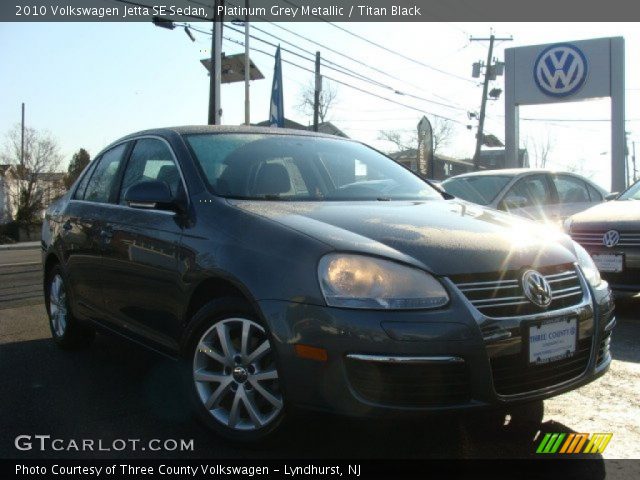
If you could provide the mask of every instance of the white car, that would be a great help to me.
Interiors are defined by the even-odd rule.
[[[443,181],[441,185],[446,192],[465,200],[535,220],[557,223],[574,214],[587,209],[606,200],[607,192],[596,184],[581,176],[573,173],[524,168],[483,171],[459,175]]]

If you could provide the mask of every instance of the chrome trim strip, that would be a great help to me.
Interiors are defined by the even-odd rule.
[[[555,274],[545,275],[545,277],[547,280],[551,279],[555,279],[566,276],[576,276],[575,270],[569,270]]]
[[[504,301],[506,302],[513,301],[526,300],[526,296],[514,296],[510,297],[498,297],[486,299],[471,300],[471,303],[475,305],[484,306],[488,303],[500,303]]]
[[[455,284],[460,288],[464,288],[469,287],[473,285],[493,285],[512,284],[512,283],[516,285],[518,284],[518,280],[499,280],[497,281],[493,281],[475,282],[465,283]]]
[[[464,363],[464,358],[453,356],[427,356],[423,357],[415,356],[398,356],[378,355],[356,354],[347,354],[346,358],[355,360],[379,363],[419,364],[438,363]]]
[[[519,284],[515,284],[511,285],[499,286],[492,287],[470,288],[464,288],[460,289],[461,291],[466,292],[487,291],[491,291],[501,289],[515,288],[519,288]]]
[[[548,281],[550,284],[557,283],[565,281],[577,280],[577,276],[573,275],[574,276],[560,278],[549,280]]]

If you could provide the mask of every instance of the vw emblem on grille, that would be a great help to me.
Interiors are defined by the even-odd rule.
[[[603,240],[602,238],[603,245],[610,248],[616,246],[618,243],[620,239],[620,235],[618,231],[614,230],[608,230],[603,236]]]
[[[540,307],[546,307],[550,305],[552,298],[552,294],[550,285],[544,276],[535,270],[526,270],[522,277],[522,286],[525,296],[534,304]]]
[[[587,78],[588,68],[587,60],[582,51],[572,44],[563,43],[552,45],[543,50],[536,59],[534,66],[534,79],[539,89],[548,96],[563,97],[576,93],[584,84]]]

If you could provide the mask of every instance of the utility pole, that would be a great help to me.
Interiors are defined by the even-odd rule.
[[[24,166],[24,143],[25,123],[25,104],[26,103],[22,102],[21,109],[21,166]]]
[[[224,6],[224,0],[214,0],[213,31],[212,39],[211,60],[212,69],[210,75],[210,93],[209,102],[208,125],[216,125],[220,124],[220,118],[221,114],[220,101],[221,67],[222,32],[223,24],[223,14],[218,14],[218,10],[219,6]]]
[[[486,64],[485,63],[484,81],[483,85],[481,107],[479,117],[478,130],[476,136],[476,144],[474,156],[473,158],[474,170],[479,170],[479,166],[481,147],[483,143],[484,135],[484,126],[488,89],[490,80],[495,79],[496,74],[495,67],[492,63],[494,44],[496,40],[501,41],[510,41],[514,39],[512,37],[498,38],[492,32],[489,38],[477,38],[471,37],[469,41],[489,41],[489,46]]]
[[[635,146],[636,142],[634,140],[632,143],[632,155],[633,175],[633,182],[637,181],[637,176],[636,159],[636,155]]]
[[[250,75],[251,69],[250,52],[250,48],[249,44],[250,40],[249,21],[249,0],[245,0],[245,4],[247,13],[245,16],[245,52],[244,71],[245,93],[245,125],[250,126]]]
[[[314,101],[314,110],[313,131],[317,132],[318,128],[320,101],[320,95],[322,87],[322,78],[320,74],[320,53],[319,51],[316,52],[315,67],[315,78]]]
[[[631,183],[632,173],[632,169],[629,160],[629,132],[625,132],[625,141],[624,150],[625,160],[626,182],[626,186],[629,186]]]

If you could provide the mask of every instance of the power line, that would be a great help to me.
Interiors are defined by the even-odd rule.
[[[380,99],[418,112],[424,115],[428,115],[462,125],[465,125],[458,120],[448,117],[423,110],[414,106],[408,105],[363,89],[357,86],[329,76],[323,76],[329,80],[360,92]],[[310,73],[315,74],[315,71],[283,58],[282,61],[288,64]],[[263,50],[252,47],[250,48],[259,53],[272,57],[276,56]],[[228,37],[223,37],[227,40],[240,46],[244,46],[244,43]]]
[[[432,95],[448,103],[426,98],[413,94],[401,91],[393,87],[371,78],[330,60],[323,58],[323,65],[326,67],[357,79],[394,92],[394,93],[430,103],[454,110],[467,112],[469,109],[456,102],[437,94],[432,93]],[[308,42],[323,48],[378,73],[403,83],[419,90],[423,88],[398,77],[390,74],[384,71],[329,47],[273,22],[268,21],[265,17],[258,15],[255,16],[272,25]],[[314,56],[314,52],[310,52],[299,46],[292,43],[254,25],[252,28],[272,37],[282,42],[308,54]],[[211,6],[195,0],[187,0],[188,2],[210,8]],[[273,46],[275,45],[265,41],[259,37],[251,36],[253,38]],[[242,32],[229,26],[226,27],[241,34]],[[227,0],[227,4],[237,7],[238,5]],[[335,69],[325,63],[335,66]],[[466,48],[467,44],[459,50]],[[283,48],[282,50],[289,51]]]
[[[371,79],[349,69],[331,62],[332,63],[338,66],[336,67],[323,63],[324,67],[329,69],[375,86],[389,90],[398,95],[409,97],[418,100],[430,103],[447,108],[460,111],[467,111],[466,109],[416,95],[398,90],[393,87],[378,81]],[[315,61],[289,49],[281,47],[281,50],[308,61]],[[250,37],[258,41],[276,48],[277,45],[254,35],[250,35]],[[243,31],[230,26],[225,27],[232,31],[243,34]],[[330,79],[325,74],[324,77]],[[296,47],[304,51],[306,50]],[[310,54],[312,52],[306,52]]]
[[[384,46],[372,41],[345,28],[329,21],[318,15],[313,15],[313,16],[326,23],[348,34],[387,52],[423,67],[454,78],[475,84],[477,82],[462,76],[448,72],[420,61]],[[297,8],[301,7],[290,0],[283,0],[284,2]]]

